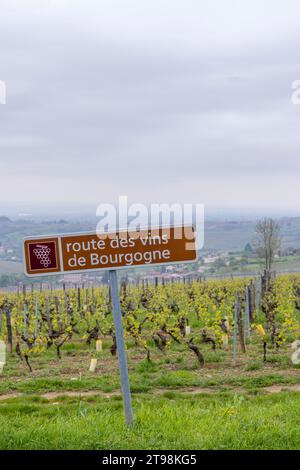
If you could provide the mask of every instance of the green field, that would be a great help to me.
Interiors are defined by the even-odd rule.
[[[273,280],[258,309],[252,309],[251,325],[247,328],[245,312],[246,303],[245,290],[255,287],[250,278],[201,281],[153,286],[120,285],[120,293],[134,411],[134,424],[132,428],[125,427],[111,304],[107,287],[35,292],[0,293],[0,338],[9,345],[12,337],[13,349],[8,348],[7,363],[0,377],[0,449],[296,449],[300,447],[299,413],[300,409],[300,366],[293,363],[291,343],[300,338],[300,275],[278,277]],[[236,363],[233,354],[235,304],[239,306],[241,321],[236,331],[238,352]],[[98,360],[95,372],[89,372],[91,358]]]
[[[257,356],[257,345],[249,347],[246,356],[240,354],[238,367],[233,368],[231,353],[218,350],[212,352],[209,345],[203,345],[202,350],[206,359],[206,366],[203,370],[181,345],[177,345],[163,357],[157,353],[150,363],[143,359],[142,351],[137,351],[129,342],[128,349],[131,385],[133,394],[134,426],[130,430],[124,425],[123,408],[119,385],[117,359],[109,354],[109,342],[104,342],[104,349],[95,374],[88,372],[90,353],[83,343],[71,343],[66,346],[62,359],[58,361],[53,351],[32,361],[34,370],[30,375],[26,367],[14,356],[10,357],[0,381],[0,449],[7,449],[296,449],[300,447],[299,415],[300,411],[300,370],[291,364],[289,348],[270,353],[267,364]]]

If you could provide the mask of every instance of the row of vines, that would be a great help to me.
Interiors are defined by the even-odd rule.
[[[247,344],[261,335],[265,360],[267,348],[280,348],[284,343],[300,339],[300,275],[279,277],[272,280],[266,289],[262,289],[263,281],[238,279],[195,281],[188,284],[178,283],[150,286],[120,285],[120,298],[126,339],[133,341],[136,346],[145,352],[145,357],[150,360],[155,349],[164,355],[174,342],[184,345],[190,353],[196,357],[200,368],[205,366],[205,358],[200,344],[210,343],[213,350],[219,348],[230,349],[236,335],[241,351],[246,352]],[[62,356],[64,346],[67,342],[76,341],[84,342],[92,348],[95,342],[104,339],[110,342],[110,352],[114,357],[117,352],[109,286],[94,288],[80,288],[65,290],[22,293],[17,294],[5,293],[0,294],[0,339],[6,343],[10,354],[17,354],[31,372],[34,365],[34,358],[42,354],[51,347],[55,349],[58,361]]]

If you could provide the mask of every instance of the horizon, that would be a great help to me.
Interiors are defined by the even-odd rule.
[[[23,205],[17,204],[6,204],[4,205],[0,203],[0,216],[5,216],[14,220],[31,220],[45,220],[49,218],[57,219],[60,218],[70,220],[78,219],[83,220],[100,219],[96,214],[97,207],[92,204],[72,205],[64,205],[47,204],[29,204]],[[276,219],[293,218],[300,218],[300,211],[286,211],[262,208],[263,209],[251,209],[245,210],[241,208],[228,208],[204,207],[204,216],[206,221],[215,220],[224,220],[251,221],[266,217],[271,217]],[[146,204],[147,207],[151,204]]]

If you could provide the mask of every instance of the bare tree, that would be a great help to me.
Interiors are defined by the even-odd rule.
[[[256,228],[256,234],[255,245],[257,254],[259,258],[263,260],[264,266],[267,273],[270,273],[274,260],[275,256],[278,251],[280,247],[281,242],[280,233],[280,224],[275,220],[271,218],[265,218],[257,222]]]

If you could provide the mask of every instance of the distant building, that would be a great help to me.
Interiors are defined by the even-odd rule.
[[[205,264],[211,264],[218,260],[219,258],[219,256],[217,255],[209,255],[203,258],[204,265]]]
[[[170,272],[175,271],[175,266],[167,266],[166,268],[166,272]]]
[[[81,274],[68,274],[63,277],[63,281],[61,282],[68,284],[79,284],[83,282],[83,278]]]
[[[207,269],[207,267],[203,266],[201,267],[199,267],[197,272],[201,274],[205,273],[205,272]]]

